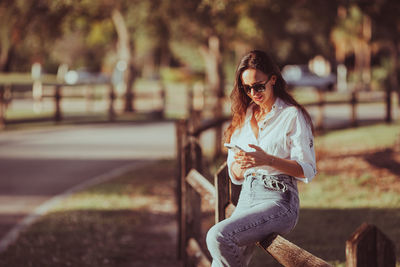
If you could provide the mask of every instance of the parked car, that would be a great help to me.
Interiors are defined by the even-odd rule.
[[[299,86],[314,87],[320,90],[326,90],[331,91],[336,83],[337,79],[335,74],[331,73],[326,76],[320,76],[310,71],[307,65],[286,65],[282,70],[282,75],[285,80],[290,88],[299,87]]]
[[[99,84],[108,83],[110,82],[110,78],[105,75],[101,73],[95,73],[82,70],[71,70],[67,72],[65,76],[65,80],[67,84]]]

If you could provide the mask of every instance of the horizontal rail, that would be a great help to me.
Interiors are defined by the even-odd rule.
[[[335,100],[331,101],[328,101],[314,102],[302,104],[305,107],[310,107],[324,105],[350,105],[352,104],[351,100]],[[372,100],[366,99],[362,99],[364,100],[357,99],[356,104],[365,104],[380,103],[384,103],[385,101],[385,99],[381,98],[383,99],[370,99]]]
[[[196,129],[188,133],[188,134],[192,136],[197,137],[203,132],[207,130],[217,126],[225,122],[230,120],[230,117],[221,117],[223,118],[219,118],[206,122]]]
[[[257,244],[277,260],[281,264],[286,267],[295,267],[299,266],[308,267],[333,267],[323,260],[317,257],[305,250],[285,239],[279,235],[275,235],[262,241]]]
[[[188,243],[186,249],[188,256],[194,259],[194,266],[197,267],[210,267],[211,265],[211,263],[205,255],[201,249],[199,244],[198,243],[194,238],[190,238],[188,241]]]
[[[211,206],[215,205],[215,201],[216,197],[215,187],[202,175],[196,170],[195,169],[191,169],[191,170],[186,177],[186,181],[201,195],[201,197],[208,201]]]

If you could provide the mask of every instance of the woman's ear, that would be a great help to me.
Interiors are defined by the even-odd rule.
[[[275,84],[277,80],[277,76],[276,75],[272,75],[270,79],[273,86],[274,84],[275,86]]]

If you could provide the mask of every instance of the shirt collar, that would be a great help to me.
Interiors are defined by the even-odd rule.
[[[259,123],[262,123],[271,118],[276,114],[276,112],[281,110],[288,105],[283,101],[283,100],[278,97],[277,97],[272,107],[270,112],[267,115],[264,120]],[[253,108],[256,104],[255,103],[251,103],[248,108],[246,114],[246,121],[250,120],[252,116],[253,112]]]
[[[272,109],[278,110],[282,110],[286,105],[287,107],[287,105],[283,100],[278,97],[277,97],[272,107]]]
[[[267,124],[267,122],[278,114],[279,114],[282,109],[286,106],[286,103],[278,97],[277,97],[272,107],[270,112],[266,115],[264,119],[258,123],[260,128],[263,129],[264,129]]]

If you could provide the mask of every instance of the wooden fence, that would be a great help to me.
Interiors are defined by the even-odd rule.
[[[304,104],[305,108],[312,107],[318,107],[318,111],[317,115],[315,119],[315,128],[318,130],[322,130],[325,128],[323,123],[325,110],[324,112],[325,106],[342,105],[346,105],[350,106],[351,110],[350,121],[350,127],[358,126],[359,120],[357,114],[357,109],[358,105],[362,104],[385,103],[385,117],[383,121],[389,123],[393,121],[392,107],[392,103],[394,98],[395,93],[390,91],[382,92],[370,92],[356,91],[348,92],[347,95],[346,100],[326,100],[327,92],[320,90],[316,90],[318,96],[318,100],[316,102]]]
[[[317,130],[324,130],[327,128],[324,124],[324,116],[326,113],[326,108],[330,106],[347,106],[351,111],[348,120],[350,121],[345,125],[341,125],[338,127],[354,127],[359,125],[360,119],[357,111],[360,105],[365,104],[378,104],[376,103],[384,104],[385,108],[385,114],[381,121],[389,123],[393,121],[393,111],[394,109],[393,104],[400,99],[398,96],[396,97],[397,92],[386,91],[386,92],[377,91],[373,92],[369,91],[353,91],[338,93],[340,92],[329,92],[322,90],[315,89],[314,92],[317,96],[314,102],[306,103],[305,102],[304,107],[309,108],[317,108],[317,111],[315,112],[314,125]],[[190,92],[189,96],[193,98],[187,102],[213,103],[211,106],[215,104],[211,99],[216,98],[215,94],[208,95],[211,93],[206,94],[203,90],[203,92]],[[202,112],[209,110],[210,105],[204,104],[200,109],[196,110],[199,113],[208,113],[205,117],[214,116],[208,112]],[[229,102],[226,97],[223,102]],[[331,97],[334,93],[338,97]],[[196,97],[196,101],[192,99]]]
[[[53,93],[42,94],[38,95],[33,92],[33,85],[27,84],[0,84],[0,129],[8,124],[19,123],[43,121],[50,121],[59,122],[66,119],[62,107],[62,103],[64,99],[72,99],[83,98],[89,107],[94,100],[93,88],[101,86],[109,89],[101,96],[108,104],[104,111],[107,115],[109,121],[114,121],[118,115],[116,111],[115,103],[117,98],[117,94],[113,84],[109,83],[72,84],[74,85],[58,83],[42,83],[41,87],[52,90],[46,90],[46,93],[50,91]],[[14,93],[21,91],[21,86],[23,91],[32,92],[31,99],[35,102],[40,102],[45,98],[53,99],[53,116],[34,118],[8,119],[6,116],[7,108],[13,100]],[[134,92],[133,99],[138,99],[142,100],[147,99],[151,100],[158,99],[161,104],[155,109],[151,110],[150,112],[152,116],[160,119],[164,118],[166,102],[166,95],[164,86],[160,86],[160,90],[156,92]],[[74,93],[63,94],[63,90],[67,89],[68,89]],[[88,90],[82,90],[83,87],[90,89]]]
[[[215,219],[216,223],[230,216],[235,208],[237,203],[241,187],[232,183],[229,178],[226,163],[221,166],[214,176],[214,186],[203,175],[203,163],[202,150],[199,140],[200,133],[223,123],[225,119],[218,119],[205,125],[196,126],[186,119],[176,122],[178,167],[177,186],[178,218],[179,229],[178,234],[178,256],[183,262],[183,266],[210,267],[211,263],[205,252],[204,241],[201,225],[201,202],[215,206]],[[395,253],[394,244],[375,226],[364,224],[346,241],[346,267],[353,267],[388,267],[395,267]],[[260,240],[258,245],[284,266],[293,267],[297,266],[310,267],[332,266],[330,264],[292,243],[279,235],[272,235],[264,240]]]

